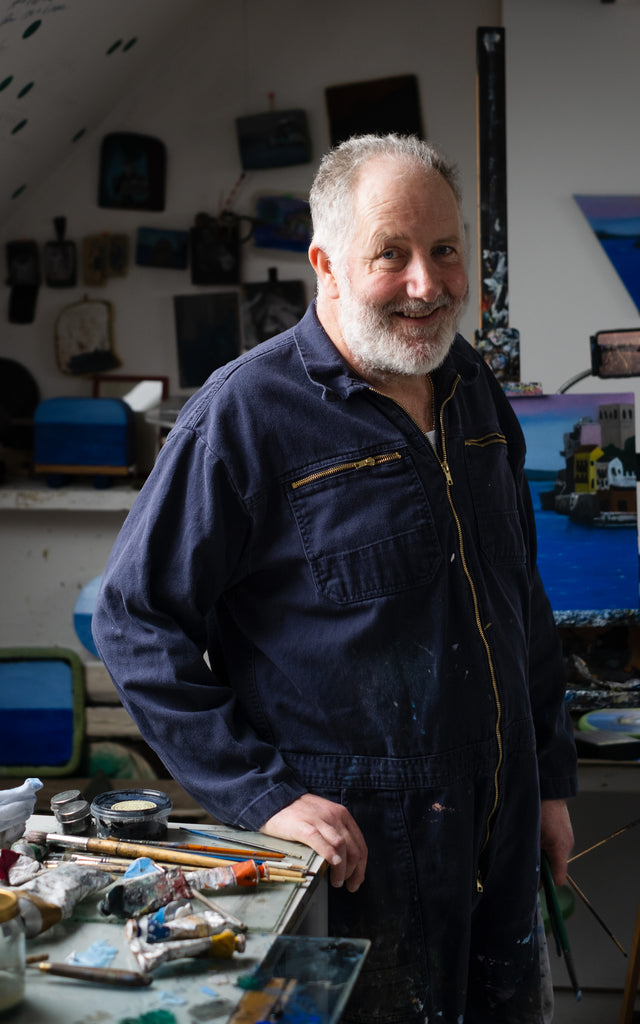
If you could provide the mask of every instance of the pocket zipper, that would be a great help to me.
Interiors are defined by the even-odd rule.
[[[302,486],[339,473],[347,471],[373,467],[387,462],[396,461],[402,458],[402,455],[396,451],[375,456],[371,456],[343,463],[314,472],[305,477],[295,481],[291,482],[291,488],[296,489]]]
[[[464,441],[465,447],[482,447],[497,443],[507,445],[506,436],[498,432],[494,432],[476,439],[469,439]]]

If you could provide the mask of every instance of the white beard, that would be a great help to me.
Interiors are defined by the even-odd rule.
[[[340,294],[338,319],[343,338],[356,365],[366,372],[391,373],[405,376],[427,374],[441,365],[453,342],[460,319],[466,303],[466,295],[458,300],[444,293],[431,303],[408,299],[401,302],[392,302],[377,306],[362,301],[354,294],[346,274],[340,273],[338,279]],[[425,315],[439,307],[446,308],[445,317],[431,327],[417,324],[413,329],[409,320],[399,321],[395,313]]]

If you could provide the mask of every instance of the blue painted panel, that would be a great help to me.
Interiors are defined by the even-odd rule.
[[[73,709],[36,709],[29,707],[2,711],[2,760],[4,765],[40,764],[53,766],[57,765],[65,766],[73,754],[74,734]]]
[[[32,776],[72,774],[79,766],[83,748],[84,724],[84,666],[78,655],[69,648],[51,647],[0,648],[0,774]]]
[[[0,711],[20,709],[71,709],[74,702],[73,677],[70,665],[64,661],[36,660],[32,661],[14,661],[0,662]]]

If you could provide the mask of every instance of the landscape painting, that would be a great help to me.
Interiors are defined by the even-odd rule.
[[[634,393],[594,394],[558,394],[509,398],[523,429],[527,445],[525,469],[532,495],[538,534],[538,565],[557,620],[571,619],[571,613],[593,613],[593,617],[639,610],[639,591],[635,414]]]

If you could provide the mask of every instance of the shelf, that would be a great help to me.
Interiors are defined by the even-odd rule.
[[[106,488],[97,488],[86,482],[74,481],[60,488],[51,488],[45,481],[26,479],[22,481],[14,481],[0,486],[0,511],[28,511],[127,512],[132,506],[139,492],[139,486],[132,482],[115,484]]]

